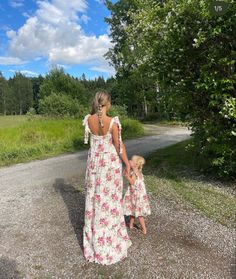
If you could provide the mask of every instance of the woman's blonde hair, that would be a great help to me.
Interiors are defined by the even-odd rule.
[[[138,155],[133,155],[131,159],[131,160],[135,162],[135,163],[138,167],[138,169],[142,169],[142,168],[145,163],[145,159],[142,157]]]
[[[110,102],[111,104],[111,99],[110,95],[106,92],[101,91],[96,93],[92,104],[92,109],[91,114],[92,114],[98,113],[99,123],[102,128],[104,126],[102,120],[102,107],[107,106]]]

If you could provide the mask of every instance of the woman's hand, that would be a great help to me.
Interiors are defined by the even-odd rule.
[[[126,178],[130,176],[130,172],[131,168],[129,162],[128,164],[127,162],[126,167],[124,170],[123,174]]]

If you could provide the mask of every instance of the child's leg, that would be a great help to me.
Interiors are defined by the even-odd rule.
[[[135,217],[131,215],[130,218],[130,224],[129,225],[130,229],[133,229],[135,218]]]
[[[139,217],[139,221],[141,226],[141,230],[144,235],[145,233],[146,235],[147,231],[144,218],[143,216],[139,216],[138,219]]]

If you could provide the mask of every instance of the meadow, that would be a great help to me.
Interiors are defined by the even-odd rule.
[[[87,148],[87,146],[83,142],[84,128],[82,125],[82,119],[64,118],[66,119],[53,119],[41,117],[13,116],[0,116],[0,166],[10,165],[11,164],[20,162],[24,162],[36,159],[42,159],[68,152],[73,152]],[[124,139],[141,136],[144,135],[144,130],[141,123],[132,119],[123,119],[121,121],[123,130],[122,131],[123,140]]]

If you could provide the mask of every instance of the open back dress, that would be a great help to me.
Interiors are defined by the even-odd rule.
[[[87,143],[90,141],[90,148],[88,152],[87,165],[85,179],[86,194],[85,209],[85,222],[83,230],[83,237],[84,257],[90,262],[94,262],[106,265],[112,264],[124,259],[127,255],[127,251],[131,243],[130,239],[128,235],[124,218],[122,194],[123,188],[122,163],[114,145],[111,132],[112,125],[117,123],[119,130],[120,153],[122,153],[122,148],[121,125],[118,117],[112,117],[110,124],[109,129],[106,135],[96,135],[91,132],[88,123],[90,114],[84,117],[83,124],[85,127],[85,133],[84,142]]]

